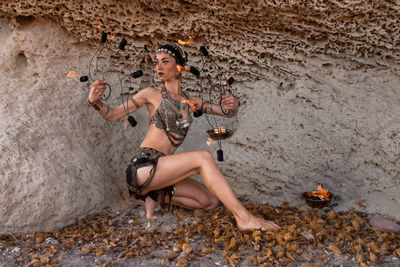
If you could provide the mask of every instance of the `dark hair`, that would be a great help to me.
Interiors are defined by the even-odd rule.
[[[188,58],[187,54],[180,45],[176,44],[164,44],[158,48],[157,53],[168,52],[174,57],[178,65],[184,66],[186,63],[188,59]],[[165,50],[167,51],[162,51]]]

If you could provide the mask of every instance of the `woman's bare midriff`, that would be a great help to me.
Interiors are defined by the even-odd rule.
[[[141,147],[149,147],[157,150],[167,155],[171,155],[172,154],[176,151],[176,147],[173,146],[170,141],[166,134],[164,129],[159,129],[154,125],[156,124],[150,124],[148,130],[147,134],[140,146]]]

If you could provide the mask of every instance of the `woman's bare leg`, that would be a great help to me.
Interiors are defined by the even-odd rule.
[[[205,185],[197,181],[190,178],[188,178],[176,184],[175,185],[175,190],[173,198],[173,204],[189,209],[205,209],[207,210],[215,208],[219,202],[218,198],[209,191]]]
[[[173,197],[173,204],[189,209],[205,209],[207,210],[215,208],[218,205],[219,201],[207,188],[204,184],[190,178],[188,178],[176,184],[175,185],[175,189]],[[160,215],[155,215],[154,210],[160,201],[157,202],[148,196],[145,201],[146,214],[146,218],[149,220],[157,219],[161,217]],[[167,195],[164,202],[169,203],[171,201]]]
[[[254,229],[259,229],[266,230],[280,227],[270,221],[266,221],[251,214],[240,202],[236,197],[232,189],[227,181],[216,165],[215,161],[211,154],[207,151],[195,151],[161,157],[158,162],[157,170],[152,181],[149,186],[143,193],[145,194],[149,191],[161,189],[170,185],[176,184],[186,179],[190,176],[196,174],[200,174],[209,191],[213,193],[234,215],[238,228],[243,231]],[[137,175],[138,184],[142,184],[148,176],[151,167],[139,168]]]
[[[144,203],[145,201],[146,216],[147,220],[151,220],[160,218],[161,217],[160,215],[156,215],[154,214],[154,210],[156,207],[158,203],[150,197],[149,196],[145,199]]]

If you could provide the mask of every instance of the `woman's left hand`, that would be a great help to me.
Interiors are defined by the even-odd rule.
[[[224,110],[234,111],[237,110],[238,106],[238,100],[231,95],[227,94],[222,96],[222,103],[221,101]]]

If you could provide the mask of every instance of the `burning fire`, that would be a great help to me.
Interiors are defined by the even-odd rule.
[[[194,112],[196,110],[196,106],[188,100],[187,100],[183,98],[181,98],[181,103],[187,103],[192,109]]]
[[[77,77],[75,76],[75,72],[71,70],[67,73],[66,77],[69,77],[75,79],[77,81],[79,81]]]
[[[189,73],[189,71],[182,66],[181,65],[177,65],[177,70],[181,73]]]
[[[189,37],[188,41],[177,40],[179,41],[177,42],[181,45],[192,46],[194,43],[192,36],[189,36]]]
[[[218,127],[218,133],[223,133],[224,131],[224,130],[223,126],[219,126],[221,127]]]
[[[320,199],[321,200],[329,200],[331,196],[331,195],[327,190],[322,187],[322,184],[319,184],[318,187],[318,191],[307,192],[307,196],[310,198],[312,197],[316,197]]]
[[[97,27],[100,33],[102,32],[102,21],[100,17],[98,16],[97,15],[98,26],[99,27]]]
[[[320,193],[320,198],[323,199],[329,199],[330,195],[331,194],[327,191],[329,190],[324,189],[322,186],[322,184],[319,184],[318,187],[318,193]]]

